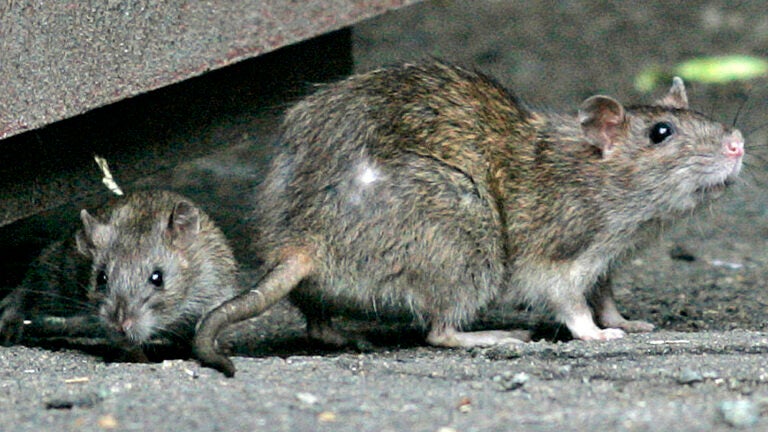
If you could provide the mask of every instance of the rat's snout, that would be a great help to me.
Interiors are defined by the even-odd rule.
[[[129,318],[126,318],[116,323],[118,331],[122,333],[126,333],[130,331],[134,325],[134,320],[133,320]]]
[[[745,152],[744,147],[744,140],[740,131],[738,130],[734,130],[724,136],[723,141],[723,151],[726,157],[737,159],[743,156]]]
[[[115,304],[115,309],[112,318],[113,323],[116,329],[121,333],[125,334],[131,330],[135,323],[135,321],[128,315],[127,310],[127,301],[123,298],[118,298]]]

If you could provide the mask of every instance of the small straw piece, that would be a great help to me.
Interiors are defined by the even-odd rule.
[[[105,158],[95,155],[94,158],[97,164],[102,172],[104,176],[102,179],[102,181],[107,188],[114,193],[119,196],[123,196],[124,194],[120,187],[114,179],[111,173],[107,162]]]

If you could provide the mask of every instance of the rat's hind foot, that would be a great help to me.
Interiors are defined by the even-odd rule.
[[[334,328],[330,319],[313,319],[307,316],[307,333],[310,340],[328,347],[339,348],[351,348],[363,352],[371,351],[374,347],[368,340],[362,337],[349,337],[344,335]]]
[[[614,301],[604,303],[603,307],[598,313],[598,320],[603,327],[610,328],[616,328],[621,329],[628,333],[645,333],[653,331],[655,327],[654,325],[648,322],[639,320],[628,320],[624,317],[621,314],[616,307]]]
[[[601,325],[608,328],[617,328],[622,330],[627,333],[645,333],[653,331],[656,327],[652,323],[640,320],[628,320],[623,317],[619,317],[622,319],[612,320],[601,319]]]
[[[442,326],[431,329],[426,339],[429,344],[435,346],[454,348],[458,348],[485,347],[504,344],[519,343],[523,343],[531,340],[531,336],[530,332],[524,331],[501,331],[497,330],[466,332],[462,332],[457,330],[453,327]]]
[[[330,320],[318,319],[313,319],[307,316],[307,334],[310,340],[329,346],[338,348],[346,346],[350,343],[349,339],[333,328],[332,324]]]
[[[620,313],[614,298],[613,286],[609,275],[604,275],[597,282],[593,291],[590,296],[589,302],[593,307],[595,316],[600,325],[605,328],[616,328],[621,329],[628,333],[643,333],[653,331],[655,326],[649,322],[628,320]]]

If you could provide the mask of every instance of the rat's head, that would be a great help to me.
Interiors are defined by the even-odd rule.
[[[652,105],[625,108],[611,97],[593,96],[583,103],[579,112],[579,120],[584,133],[592,144],[600,148],[613,185],[627,193],[627,198],[634,197],[645,202],[641,205],[656,217],[691,210],[702,200],[716,195],[733,180],[740,170],[744,153],[744,141],[740,132],[713,121],[698,112],[690,110],[683,81],[676,77],[668,93]]]
[[[83,209],[81,213],[83,227],[77,234],[78,251],[92,259],[93,268],[89,289],[89,296],[95,304],[101,317],[110,328],[125,336],[129,341],[139,344],[146,342],[160,331],[172,331],[173,325],[185,318],[185,308],[190,282],[199,270],[194,262],[194,252],[192,247],[200,231],[200,211],[188,201],[180,200],[174,204],[132,196],[111,211],[103,223]]]

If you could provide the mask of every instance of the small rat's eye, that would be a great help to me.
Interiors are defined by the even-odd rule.
[[[665,140],[668,137],[674,134],[674,130],[673,126],[669,123],[665,122],[660,122],[653,125],[650,130],[649,137],[654,144],[658,144]]]
[[[107,273],[104,269],[100,269],[97,274],[96,277],[96,290],[100,292],[105,292],[107,287],[108,279]]]
[[[157,288],[159,289],[163,287],[163,274],[161,270],[157,269],[150,275],[149,282]]]

